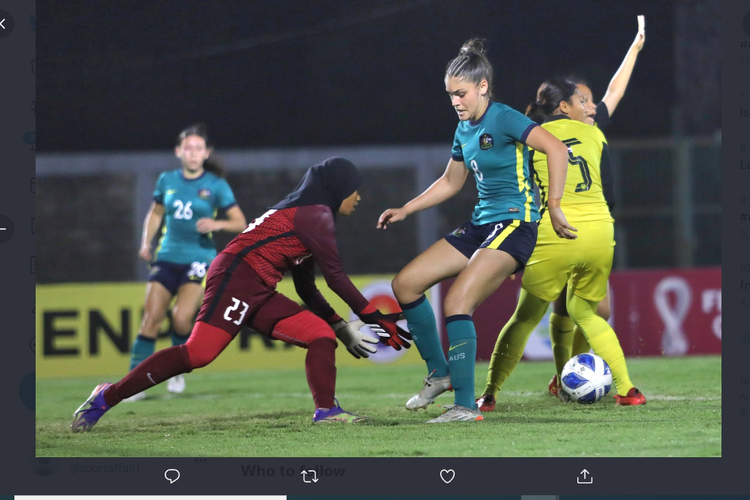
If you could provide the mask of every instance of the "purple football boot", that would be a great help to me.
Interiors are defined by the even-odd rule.
[[[336,404],[333,408],[327,409],[316,409],[313,418],[313,423],[331,423],[335,422],[354,423],[366,420],[367,418],[347,412],[340,407],[338,401],[335,400]]]
[[[110,407],[105,403],[103,395],[104,390],[111,386],[111,383],[102,383],[97,386],[86,401],[78,408],[74,414],[74,418],[71,427],[72,432],[76,433],[89,431],[98,421]]]

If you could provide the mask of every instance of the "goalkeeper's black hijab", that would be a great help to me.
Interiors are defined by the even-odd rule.
[[[343,201],[354,193],[362,184],[363,176],[352,162],[340,157],[333,157],[308,169],[296,189],[283,200],[272,207],[274,209],[280,209],[319,204],[329,206],[335,215],[338,211]]]

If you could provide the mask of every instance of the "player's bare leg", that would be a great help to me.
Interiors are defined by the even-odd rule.
[[[503,251],[491,249],[479,249],[474,254],[466,267],[459,275],[446,296],[444,307],[446,319],[446,327],[450,342],[449,354],[448,358],[455,395],[455,406],[443,415],[429,422],[435,423],[459,420],[482,420],[483,418],[475,403],[474,384],[474,372],[476,353],[476,331],[471,316],[475,309],[501,285],[503,281],[517,269],[518,263],[515,258]]]
[[[173,327],[176,333],[182,337],[188,337],[194,325],[196,315],[203,301],[204,295],[204,289],[200,284],[194,283],[184,283],[178,290],[176,301],[172,309],[172,317]]]
[[[155,344],[158,333],[165,318],[170,303],[172,299],[172,295],[163,284],[157,281],[149,281],[146,290],[146,296],[144,306],[144,314],[140,331],[134,342],[132,349],[129,371],[131,371],[147,358],[155,352]],[[140,392],[125,400],[128,402],[134,402],[139,401],[145,398],[145,393]]]
[[[446,317],[459,314],[469,315],[488,297],[497,290],[504,280],[518,268],[518,261],[506,252],[499,250],[480,248],[471,258],[463,271],[461,271],[445,298],[444,309]]]
[[[178,289],[176,301],[172,309],[172,324],[173,328],[172,341],[173,346],[184,344],[187,340],[193,327],[195,317],[202,303],[204,295],[204,289],[202,285],[198,283],[185,283]],[[179,394],[183,393],[186,387],[184,375],[180,374],[168,380],[167,385],[167,389],[170,393]]]
[[[406,408],[414,411],[425,408],[434,402],[436,397],[451,389],[451,380],[448,371],[448,363],[443,352],[437,328],[436,319],[431,306],[424,294],[426,290],[445,279],[456,276],[470,260],[444,239],[434,244],[408,264],[393,280],[392,287],[406,317],[408,328],[422,358],[426,362],[428,373],[420,392],[408,400]]]
[[[469,259],[443,238],[434,244],[404,267],[393,280],[392,285],[394,293],[399,303],[405,304],[412,303],[420,298],[430,288],[443,280],[457,276],[467,265]]]
[[[151,281],[147,284],[144,308],[144,314],[139,334],[150,339],[156,339],[159,331],[164,320],[170,303],[172,299],[172,295],[166,287],[157,281]]]

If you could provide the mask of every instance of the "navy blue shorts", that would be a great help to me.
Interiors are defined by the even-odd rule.
[[[203,286],[209,262],[194,262],[191,264],[177,264],[161,261],[151,264],[150,276],[148,281],[155,281],[161,283],[172,295],[176,295],[179,288],[186,283],[194,283]]]
[[[510,219],[478,226],[469,221],[444,237],[448,242],[468,258],[471,258],[475,251],[481,248],[488,248],[502,250],[516,259],[519,265],[515,272],[522,270],[533,252],[536,243],[538,231],[538,222],[527,222],[514,219]]]

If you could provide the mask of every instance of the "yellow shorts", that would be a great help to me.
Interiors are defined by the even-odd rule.
[[[545,221],[539,227],[537,243],[533,253],[526,266],[522,283],[524,288],[533,295],[549,302],[554,301],[567,283],[571,291],[581,298],[598,302],[606,297],[607,283],[611,270],[615,243],[614,236],[613,221],[597,221],[570,223],[578,229],[576,240],[561,239],[555,233],[551,225]]]

